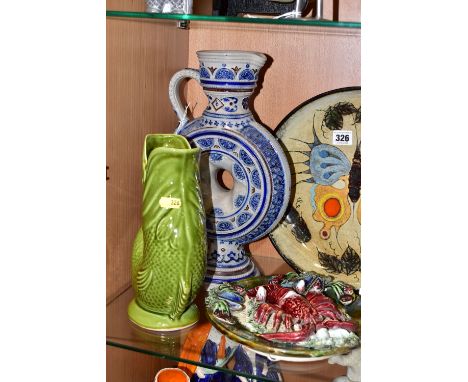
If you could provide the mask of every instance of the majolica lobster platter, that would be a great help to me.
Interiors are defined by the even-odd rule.
[[[249,347],[257,352],[292,361],[298,361],[322,359],[333,355],[346,353],[360,344],[359,334],[360,330],[360,296],[357,290],[341,281],[334,281],[332,277],[322,276],[312,272],[296,273],[291,272],[284,275],[254,277],[231,283],[225,283],[210,290],[206,301],[208,316],[217,329],[232,339]]]

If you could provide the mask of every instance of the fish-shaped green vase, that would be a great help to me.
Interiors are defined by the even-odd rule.
[[[142,225],[134,241],[132,257],[132,283],[135,295],[128,308],[129,319],[141,327],[152,330],[174,330],[184,328],[197,322],[199,316],[197,306],[193,303],[197,293],[203,282],[206,266],[206,242],[205,217],[199,183],[199,161],[200,149],[191,147],[183,136],[167,134],[146,135],[143,153],[143,180]]]

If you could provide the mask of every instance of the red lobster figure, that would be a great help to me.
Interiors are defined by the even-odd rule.
[[[284,287],[279,284],[280,280],[278,278],[271,280],[269,284],[250,289],[247,293],[249,297],[254,298],[261,303],[254,315],[254,320],[263,325],[267,324],[270,317],[273,317],[273,328],[274,332],[260,335],[263,339],[288,342],[299,342],[305,340],[317,330],[324,328],[330,329],[335,328],[340,328],[355,332],[357,328],[356,324],[350,320],[337,309],[332,299],[315,290],[307,292],[304,297],[292,289]],[[283,322],[287,332],[277,332]]]

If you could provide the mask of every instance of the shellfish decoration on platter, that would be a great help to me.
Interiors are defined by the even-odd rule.
[[[361,110],[360,87],[340,89],[317,96],[301,105],[288,115],[278,127],[276,134],[283,146],[290,164],[292,175],[291,201],[284,219],[270,235],[270,239],[282,257],[297,271],[315,271],[322,274],[326,273],[357,288],[360,288],[361,261]]]
[[[260,354],[267,354],[273,358],[295,361],[312,361],[346,353],[360,344],[360,294],[351,286],[341,281],[336,281],[332,277],[322,276],[312,272],[295,273],[291,272],[284,275],[254,277],[231,283],[225,283],[210,290],[206,302],[208,317],[218,330],[233,340],[247,346]]]

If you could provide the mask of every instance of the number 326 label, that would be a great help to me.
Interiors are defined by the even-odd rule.
[[[352,131],[335,131],[337,130],[333,131],[333,145],[352,145]]]

